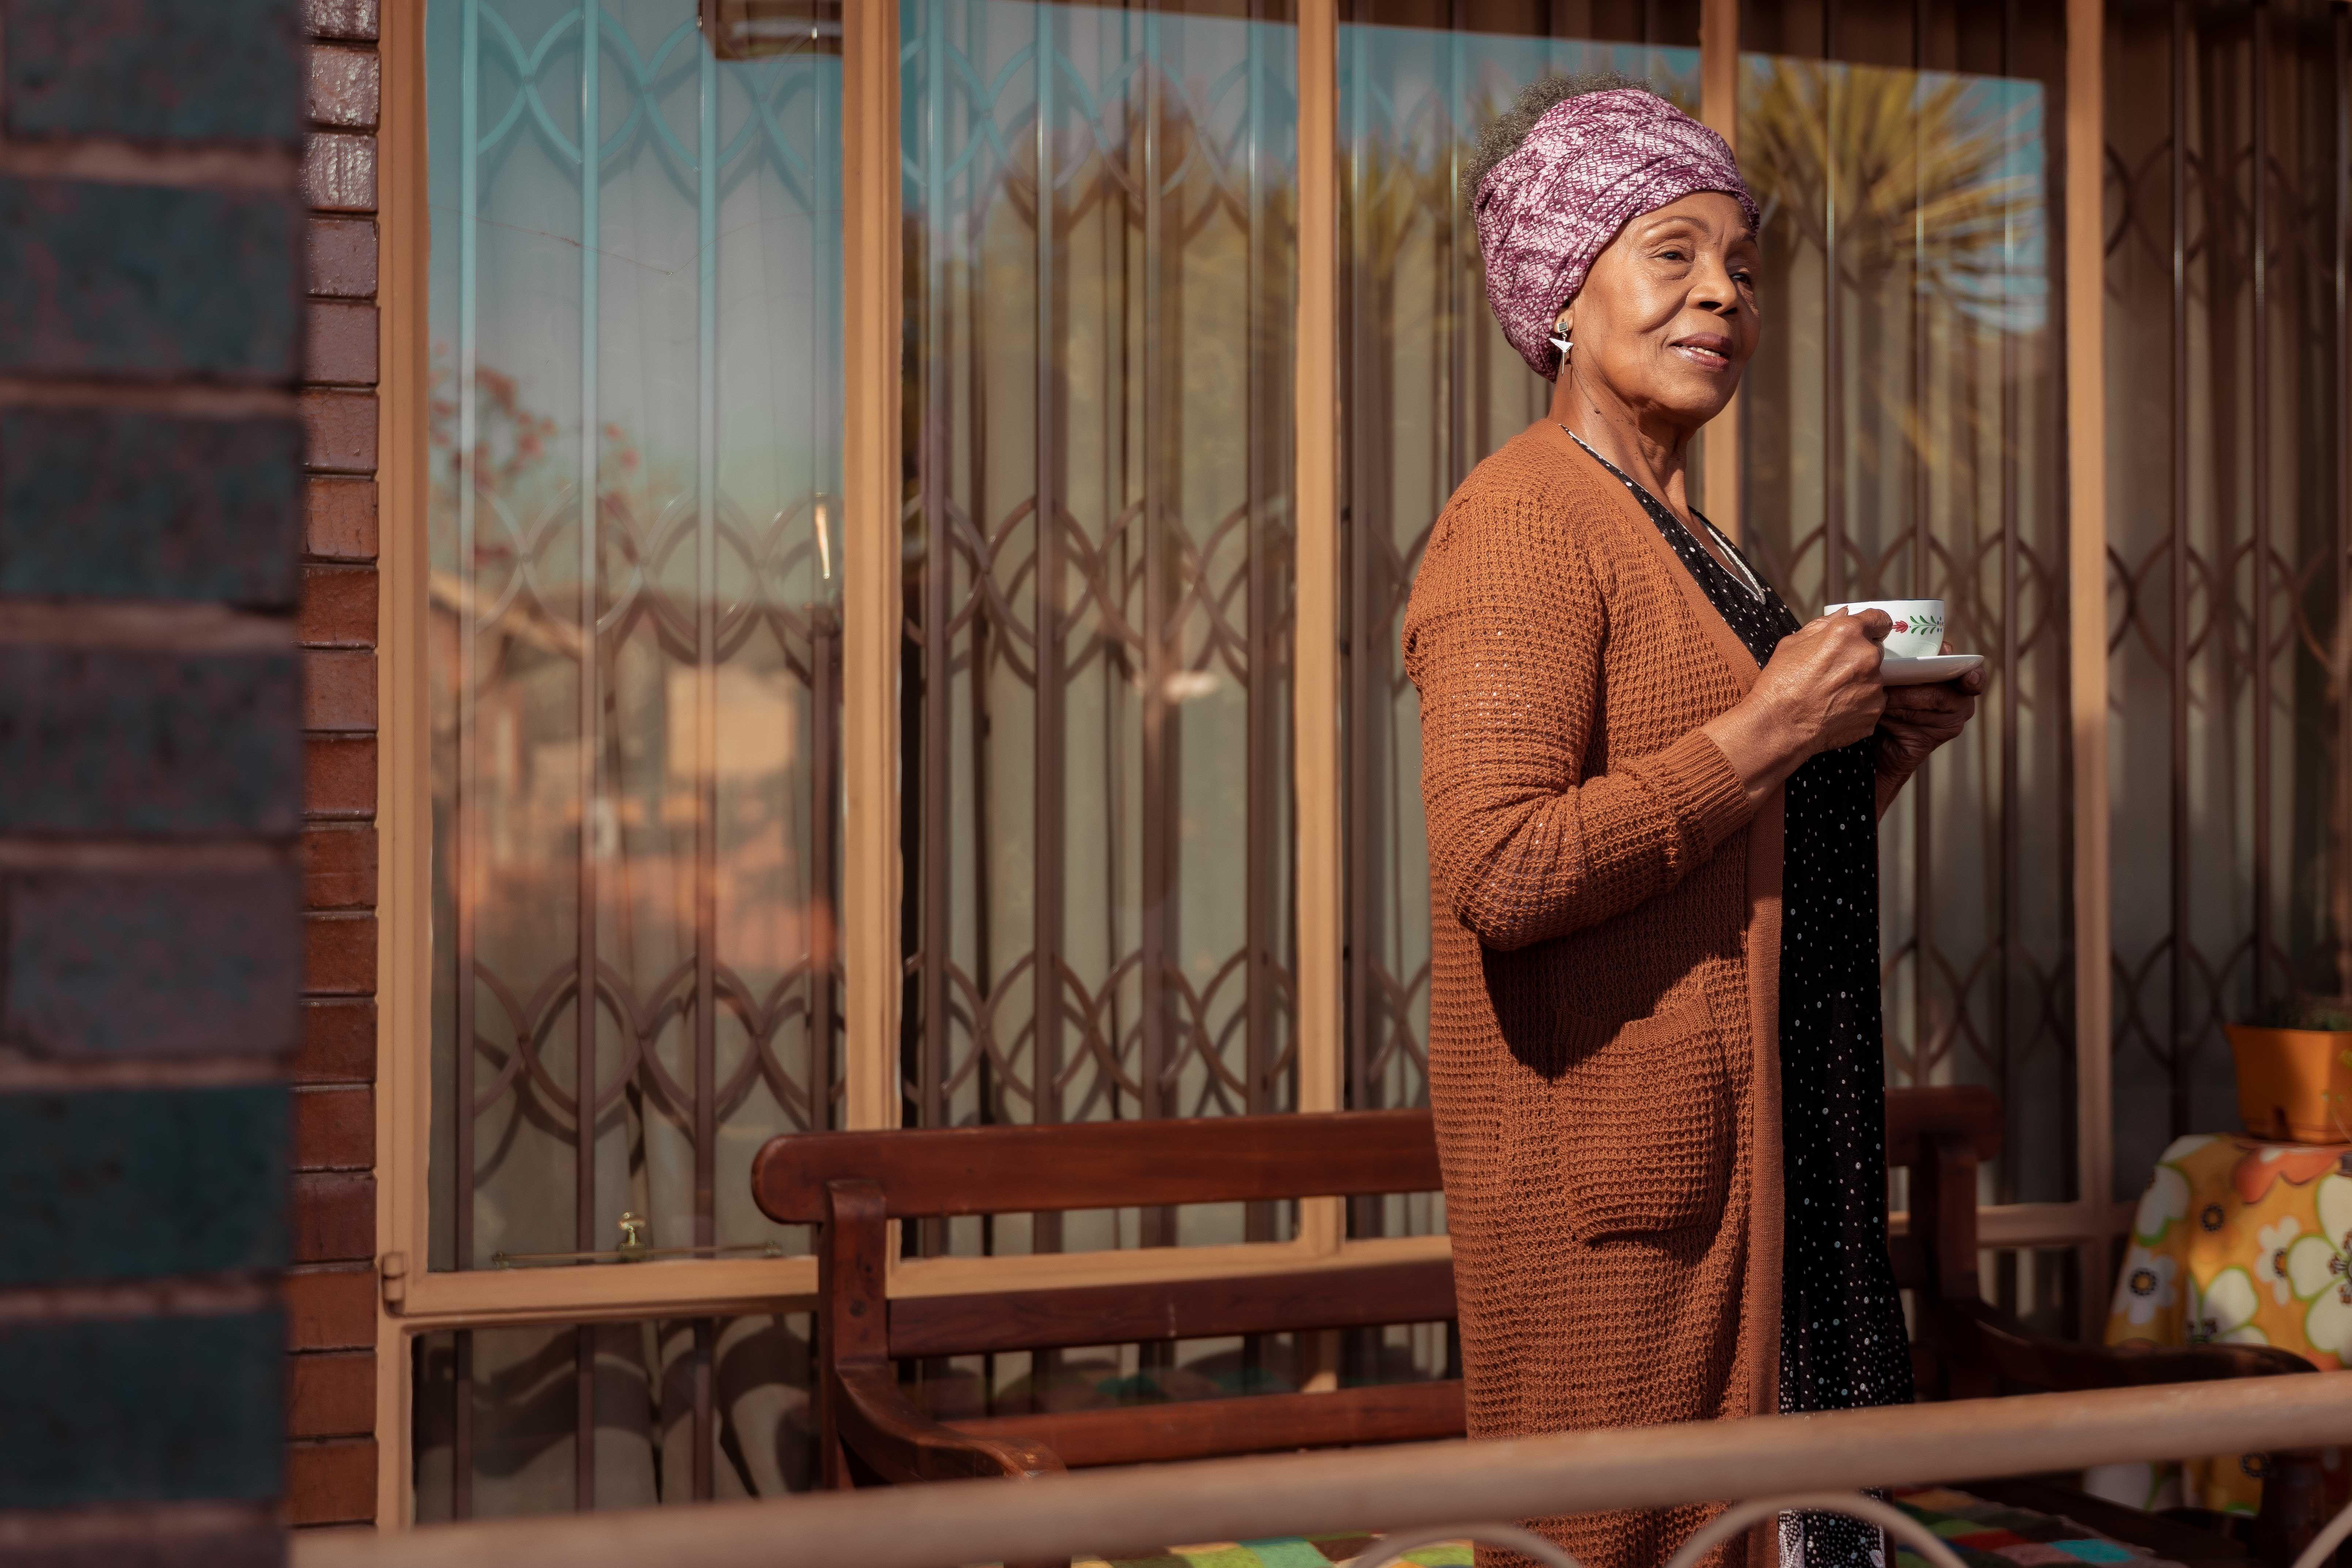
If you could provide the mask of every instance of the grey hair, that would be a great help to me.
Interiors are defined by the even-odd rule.
[[[1647,89],[1644,84],[1612,70],[1572,75],[1548,74],[1522,89],[1510,108],[1483,127],[1462,176],[1461,196],[1475,211],[1476,190],[1487,173],[1519,148],[1538,121],[1552,109],[1570,99],[1590,93],[1627,89]]]

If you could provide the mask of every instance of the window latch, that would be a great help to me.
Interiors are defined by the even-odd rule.
[[[530,1253],[493,1252],[490,1264],[495,1268],[557,1267],[587,1263],[635,1263],[659,1258],[709,1258],[743,1255],[776,1258],[786,1256],[780,1244],[773,1242],[715,1246],[655,1247],[646,1244],[645,1234],[650,1221],[627,1210],[618,1219],[620,1245],[610,1250]]]

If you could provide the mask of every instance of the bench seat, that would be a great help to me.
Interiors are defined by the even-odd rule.
[[[1013,1412],[927,1411],[910,1395],[900,1367],[962,1356],[1451,1322],[1456,1314],[1451,1261],[1427,1256],[1236,1276],[890,1299],[885,1288],[894,1221],[1428,1193],[1441,1186],[1431,1113],[1419,1110],[1142,1121],[784,1135],[768,1142],[753,1162],[753,1195],[772,1220],[819,1227],[815,1391],[823,1480],[833,1487],[992,1477],[1018,1479],[1074,1468],[1461,1436],[1465,1429],[1463,1387],[1452,1380],[1134,1403],[1081,1402],[1088,1407]],[[1906,1170],[1910,1215],[1888,1250],[1916,1328],[1914,1362],[1922,1399],[2309,1372],[2309,1364],[2284,1352],[2244,1345],[2130,1353],[2036,1338],[1980,1300],[1978,1277],[1977,1173],[2000,1148],[2003,1120],[1997,1097],[1979,1087],[1890,1089],[1885,1100],[1888,1165]],[[2322,1522],[2317,1456],[2275,1455],[2254,1554],[2284,1563]],[[1240,1558],[1183,1568],[1260,1568]]]

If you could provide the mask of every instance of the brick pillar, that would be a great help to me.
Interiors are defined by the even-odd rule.
[[[301,46],[296,0],[0,0],[0,1561],[11,1568],[200,1563],[251,1568],[281,1561],[285,1335],[279,1280],[289,1248],[286,1169],[292,1119],[283,1075],[299,1026],[302,681],[296,640],[303,436],[295,388],[302,344]]]
[[[287,1282],[291,1333],[287,1517],[296,1525],[362,1524],[376,1518],[374,1194],[376,678],[377,607],[376,398],[378,347],[375,139],[380,93],[377,0],[307,0],[302,9],[309,37],[308,135],[303,176],[308,218],[308,328],[301,401],[307,431],[304,548],[298,634],[305,670],[308,773],[302,836],[306,943],[302,1043],[295,1059],[295,1267]]]

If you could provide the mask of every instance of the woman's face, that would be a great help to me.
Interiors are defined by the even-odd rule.
[[[1759,252],[1738,203],[1727,194],[1696,193],[1631,220],[1595,261],[1580,291],[1560,316],[1572,343],[1570,361],[1578,378],[1598,380],[1632,409],[1693,430],[1723,410],[1759,339],[1755,282]]]

